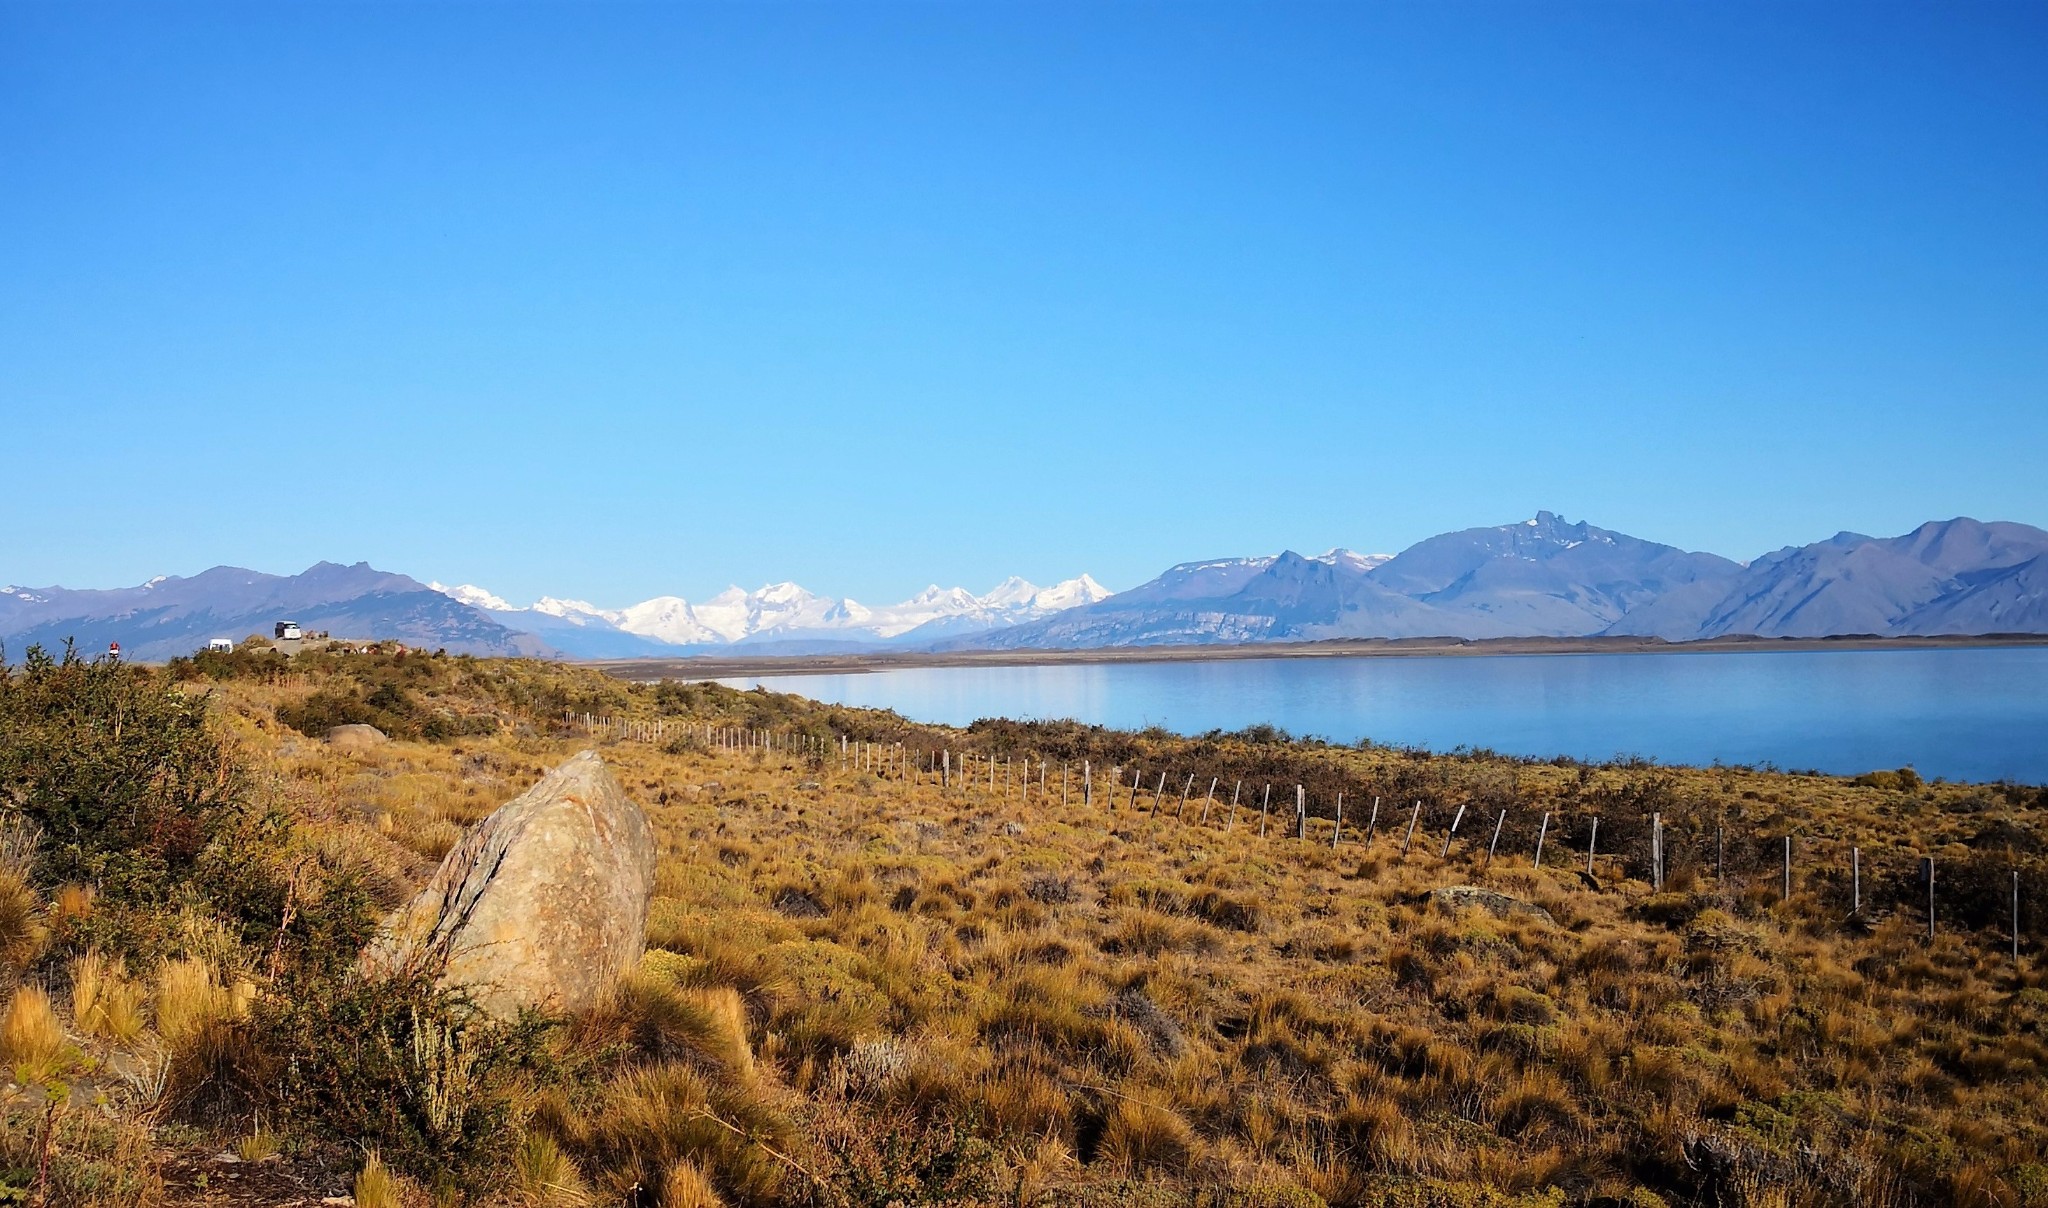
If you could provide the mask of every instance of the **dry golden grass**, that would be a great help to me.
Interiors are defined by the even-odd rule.
[[[199,957],[164,961],[159,967],[155,984],[154,1007],[157,1033],[176,1051],[189,1047],[233,1017],[234,1001],[229,991],[220,985],[213,967]]]
[[[1640,1203],[1646,1185],[1673,1203],[2028,1203],[2048,1149],[2048,986],[2031,956],[2015,971],[1990,931],[1947,926],[1931,947],[1906,909],[1891,905],[1847,926],[1840,854],[1862,847],[1866,887],[1908,874],[1921,841],[1958,863],[1990,860],[1992,835],[2025,867],[2044,818],[2040,804],[1979,786],[1898,787],[1744,769],[1582,768],[1226,739],[1120,736],[1115,760],[1092,755],[1097,799],[1085,807],[1074,767],[1063,804],[1058,760],[1029,798],[985,769],[950,786],[790,754],[592,738],[547,727],[341,754],[269,723],[275,690],[228,684],[223,714],[327,841],[365,855],[397,893],[420,882],[463,827],[593,740],[660,836],[648,959],[611,1002],[564,1029],[561,1050],[592,1082],[539,1092],[508,1189],[541,1204],[556,1170],[592,1200],[746,1205],[833,1199],[820,1186],[960,1204],[1126,1204],[1140,1185],[1215,1205]],[[994,725],[966,735],[770,696],[691,689],[696,717],[749,729],[779,723],[1018,756],[1074,734]],[[1325,818],[1294,840],[1291,793],[1260,835],[1255,779],[1234,815],[1198,781],[1185,816],[1170,786],[1210,763],[1273,765],[1276,807],[1301,769],[1386,787],[1371,844],[1352,796],[1336,850]],[[1655,798],[1671,829],[1674,870],[1662,893],[1645,883],[1636,803]],[[606,711],[653,717],[654,693],[563,671],[518,673],[607,695]],[[1543,908],[1550,916],[1446,907],[1428,895],[1448,885],[1477,885]],[[1800,885],[1780,903],[1770,837],[1801,834]],[[1725,881],[1711,875],[1712,826],[1746,843]],[[1488,862],[1483,835],[1501,802],[1511,809],[1501,853]],[[1595,880],[1585,878],[1583,821],[1602,817]],[[1552,811],[1543,868],[1530,866],[1536,821]],[[1405,857],[1406,802],[1431,802]],[[1460,802],[1469,818],[1445,855],[1443,827]],[[1150,809],[1159,770],[1170,771],[1169,801]],[[1135,811],[1128,800],[1132,767],[1148,774]]]
[[[0,969],[18,973],[26,968],[41,954],[48,934],[43,922],[41,905],[22,875],[14,870],[0,868]]]
[[[363,1165],[355,1176],[352,1187],[355,1208],[406,1208],[400,1184],[385,1165],[378,1154],[373,1151],[367,1155]]]
[[[10,1064],[16,1081],[25,1084],[43,1082],[57,1077],[66,1065],[67,1040],[65,1032],[46,992],[40,986],[24,985],[15,991],[0,1022],[0,1056]]]
[[[592,1202],[589,1189],[581,1173],[552,1137],[538,1132],[529,1132],[523,1138],[514,1155],[515,1195],[524,1208],[582,1208]]]

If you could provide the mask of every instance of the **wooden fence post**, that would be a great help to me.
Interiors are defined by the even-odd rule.
[[[1860,846],[1852,846],[1852,917],[1860,916]]]
[[[1783,845],[1783,875],[1781,901],[1789,902],[1792,890],[1792,853],[1793,839],[1789,833],[1784,836]]]
[[[1499,812],[1488,850],[1485,865],[1489,867],[1494,856],[1499,842],[1504,824],[1506,810],[1504,806]]]
[[[1653,889],[1661,892],[1663,884],[1663,866],[1661,813],[1653,813],[1652,840],[1652,873]]]
[[[1443,849],[1440,855],[1440,859],[1446,859],[1452,842],[1466,808],[1464,804],[1460,804],[1454,815],[1454,819],[1447,834]]]
[[[1927,887],[1927,938],[1930,944],[1934,941],[1936,928],[1935,863],[1933,857],[1927,856],[1922,859],[1923,876]]]
[[[1226,826],[1226,834],[1234,825],[1234,820],[1239,800],[1239,793],[1243,784],[1240,777],[1234,784]]]
[[[1306,824],[1305,791],[1303,785],[1297,783],[1297,800],[1296,804],[1297,822],[1297,841],[1306,840]]]
[[[1205,825],[1214,803],[1215,789],[1220,777],[1212,777],[1212,782],[1208,790],[1199,825]]]
[[[1588,877],[1593,874],[1597,842],[1598,816],[1592,818],[1589,839],[1587,869]]]
[[[1092,777],[1090,761],[1084,759],[1084,808],[1092,808]]]
[[[1184,814],[1191,790],[1194,774],[1190,773],[1185,781],[1182,797],[1176,815],[1176,821],[1184,821]]]
[[[1418,798],[1414,804],[1411,814],[1411,820],[1406,832],[1402,848],[1402,857],[1405,859],[1409,853],[1413,838],[1419,819],[1419,812],[1422,804]]]
[[[1155,788],[1155,797],[1153,806],[1149,816],[1157,818],[1163,797],[1163,787],[1168,773],[1162,770]]]
[[[1136,798],[1140,790],[1142,778],[1142,770],[1134,769],[1133,779],[1128,808],[1135,812]]]
[[[1343,817],[1343,793],[1339,792],[1336,797],[1332,843],[1333,851],[1337,848],[1340,840]]]
[[[2020,874],[2016,867],[2011,873],[2011,956],[2016,968],[2020,958],[2020,923],[2019,919],[2020,899]]]
[[[1543,845],[1546,837],[1550,811],[1544,811],[1539,829],[1539,835],[1536,843],[1532,868],[1540,869]]]
[[[1266,783],[1262,797],[1260,832],[1260,837],[1264,838],[1266,834],[1270,797],[1270,783]]]
[[[1365,845],[1369,847],[1373,840],[1376,830],[1377,813],[1380,805],[1380,797],[1375,796],[1372,804],[1367,834],[1364,841]]]

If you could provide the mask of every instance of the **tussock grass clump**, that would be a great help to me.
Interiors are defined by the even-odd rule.
[[[746,1010],[737,989],[682,985],[645,971],[630,975],[605,1002],[576,1021],[572,1033],[576,1043],[589,1050],[622,1045],[644,1062],[693,1062],[742,1082],[754,1077],[753,1055],[747,1041]]]
[[[11,1065],[16,1081],[26,1084],[43,1082],[56,1077],[65,1065],[68,1046],[66,1034],[45,990],[37,985],[24,985],[15,991],[0,1022],[0,1055]]]
[[[725,1208],[725,1201],[721,1199],[711,1182],[694,1162],[681,1158],[669,1166],[660,1183],[660,1208]]]
[[[0,869],[0,969],[17,974],[28,968],[42,952],[48,933],[43,921],[41,903],[22,875],[12,869]]]
[[[1187,1162],[1196,1147],[1193,1132],[1182,1118],[1169,1107],[1120,1098],[1107,1117],[1099,1143],[1100,1158],[1136,1174],[1179,1168]]]
[[[611,1085],[594,1111],[580,1123],[555,1121],[564,1130],[563,1143],[611,1188],[662,1187],[672,1167],[685,1161],[697,1167],[722,1198],[734,1204],[771,1204],[791,1171],[783,1157],[794,1134],[790,1121],[757,1095],[742,1088],[714,1083],[687,1065],[669,1064],[629,1071]]]
[[[524,1208],[583,1208],[593,1202],[587,1183],[582,1174],[553,1138],[541,1132],[528,1131],[512,1155],[516,1182],[514,1193]]]
[[[281,1144],[277,1135],[259,1123],[250,1133],[238,1139],[233,1150],[242,1162],[263,1162],[275,1156],[281,1151]]]
[[[352,1187],[355,1208],[404,1208],[404,1198],[397,1179],[386,1166],[377,1152],[371,1151],[356,1175]]]

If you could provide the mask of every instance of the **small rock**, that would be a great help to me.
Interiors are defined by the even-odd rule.
[[[1024,887],[1026,895],[1033,900],[1042,904],[1053,905],[1067,904],[1076,900],[1077,896],[1072,878],[1047,873],[1035,876],[1028,880]]]
[[[1472,886],[1452,886],[1432,891],[1429,896],[1438,906],[1453,910],[1476,907],[1486,909],[1501,917],[1519,913],[1531,915],[1546,923],[1554,923],[1553,917],[1543,908],[1499,892]]]
[[[330,745],[343,749],[365,749],[388,743],[388,736],[375,727],[365,724],[346,724],[329,728],[323,736]]]
[[[806,792],[818,791],[823,787],[817,780],[806,780],[796,784],[796,790]]]
[[[1170,1058],[1184,1055],[1187,1047],[1184,1035],[1173,1019],[1151,999],[1141,987],[1132,986],[1124,989],[1103,1006],[1089,1009],[1086,1013],[1123,1019],[1138,1029],[1158,1051]]]
[[[827,914],[825,907],[810,893],[791,887],[785,887],[774,895],[771,904],[775,910],[788,917],[809,919],[822,918]]]

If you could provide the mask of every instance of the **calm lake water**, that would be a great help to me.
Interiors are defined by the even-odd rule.
[[[1847,774],[1911,764],[1927,777],[2048,783],[2048,647],[1893,651],[1322,658],[1020,667],[907,669],[858,674],[748,677],[720,681],[746,689],[758,685],[832,702],[893,709],[915,720],[962,725],[984,717],[1071,718],[1125,729],[1159,725],[1183,734],[1269,723],[1301,735],[1448,749],[1466,745],[1542,757],[1564,754],[1595,760],[1631,753],[1674,764],[1747,763]]]

